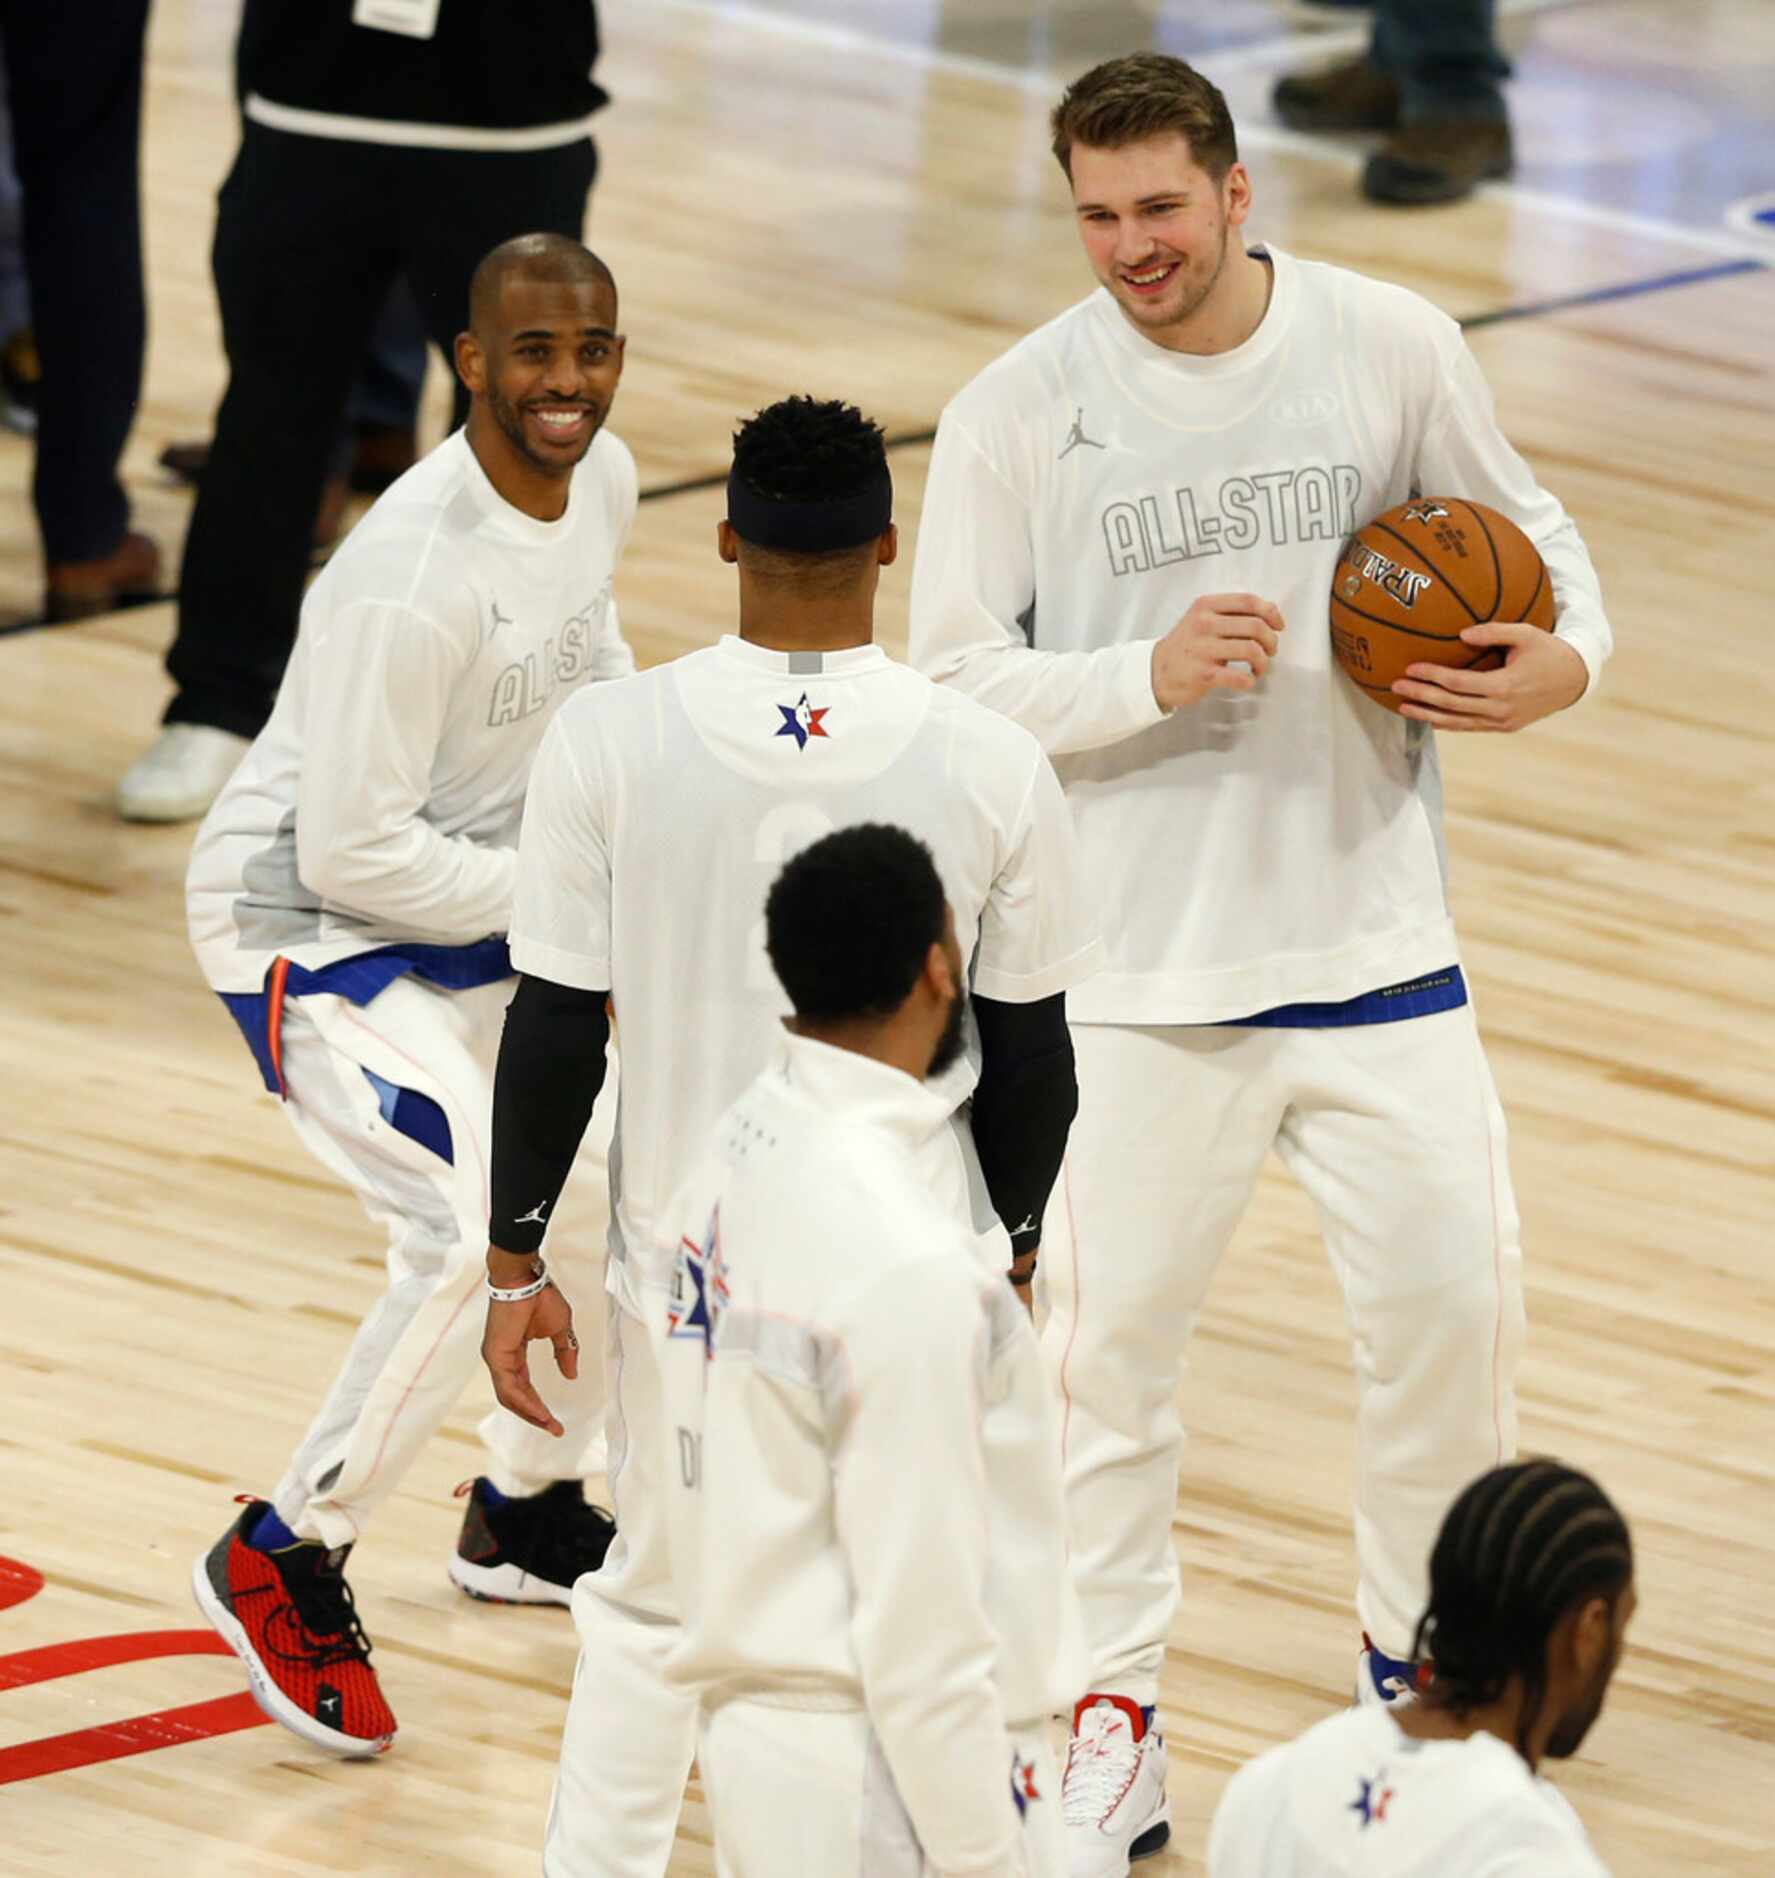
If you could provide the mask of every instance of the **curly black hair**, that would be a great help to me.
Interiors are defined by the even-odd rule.
[[[839,500],[854,496],[885,468],[885,437],[880,427],[851,404],[797,395],[773,403],[739,425],[734,435],[733,468],[742,480],[758,493],[777,500],[812,501]]]
[[[945,930],[945,895],[930,850],[904,829],[882,822],[848,826],[809,845],[787,863],[770,890],[766,907],[766,935],[769,958],[798,1016],[820,1022],[887,1017],[902,1005],[916,983],[932,945],[942,942]]]

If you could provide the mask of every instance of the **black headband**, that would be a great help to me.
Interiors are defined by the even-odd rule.
[[[729,524],[744,542],[760,547],[798,553],[821,553],[859,546],[886,533],[892,519],[892,479],[886,464],[857,493],[834,500],[790,500],[769,497],[742,480],[736,471],[730,473],[727,486]]]

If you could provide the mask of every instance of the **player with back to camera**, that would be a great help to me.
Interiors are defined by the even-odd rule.
[[[851,405],[795,397],[770,406],[739,427],[717,550],[738,572],[739,633],[670,663],[570,700],[540,750],[525,811],[511,947],[523,975],[501,1046],[495,1101],[490,1285],[517,1296],[488,1304],[486,1353],[500,1399],[545,1427],[553,1421],[527,1374],[525,1340],[547,1337],[573,1367],[568,1303],[542,1282],[535,1253],[598,1092],[609,997],[621,1039],[622,1081],[611,1159],[612,1209],[606,1326],[612,1496],[621,1531],[603,1568],[579,1582],[573,1606],[582,1644],[544,1859],[549,1878],[655,1878],[665,1870],[694,1741],[694,1697],[662,1674],[678,1631],[659,1475],[658,1373],[645,1330],[671,1279],[655,1245],[664,1210],[724,1109],[781,1048],[786,1001],[763,948],[765,895],[783,859],[846,823],[892,821],[919,836],[934,853],[973,989],[967,1047],[937,1081],[920,1163],[936,1202],[966,1227],[989,1271],[1027,1280],[1076,1099],[1064,1000],[1101,957],[1060,784],[1034,738],[1002,717],[890,660],[872,641],[876,588],[898,547],[882,432]],[[1049,1622],[1032,1650],[1063,1649]]]
[[[575,688],[634,670],[612,599],[612,580],[637,504],[633,457],[604,425],[623,365],[615,283],[603,263],[574,240],[544,233],[495,247],[477,268],[456,364],[473,397],[468,422],[390,487],[308,592],[295,652],[271,717],[200,827],[188,876],[188,924],[203,972],[231,1010],[301,1140],[389,1232],[388,1279],[270,1502],[256,1499],[194,1571],[199,1606],[246,1663],[261,1706],[304,1739],[345,1755],[379,1751],[396,1732],[342,1570],[353,1543],[473,1374],[480,1324],[493,1066],[513,969],[506,949],[521,808],[533,757],[552,716]],[[500,1409],[481,1425],[487,1454],[449,1571],[465,1590],[504,1601],[565,1603],[574,1578],[600,1561],[612,1530],[572,1476],[601,1403],[594,1389],[574,1394],[575,1445],[562,1447]]]
[[[1430,1560],[1430,1601],[1414,1640],[1412,1659],[1423,1664],[1416,1703],[1348,1709],[1246,1765],[1230,1782],[1215,1816],[1208,1853],[1209,1878],[1417,1878],[1607,1878],[1572,1807],[1539,1773],[1541,1761],[1574,1756],[1599,1714],[1637,1603],[1630,1536],[1621,1515],[1593,1479],[1549,1460],[1534,1460],[1492,1470],[1460,1494],[1444,1522]]]
[[[1047,1718],[1068,1700],[1083,1648],[1066,1575],[1055,1412],[1033,1333],[1011,1293],[980,1265],[954,1215],[935,1206],[915,1147],[948,1107],[934,1081],[959,1049],[965,993],[954,922],[927,850],[897,827],[847,827],[804,850],[783,868],[766,905],[768,954],[795,1010],[785,1050],[724,1115],[666,1219],[677,1248],[674,1290],[650,1305],[662,1376],[672,1569],[686,1621],[668,1673],[701,1699],[699,1755],[722,1871],[733,1875],[870,1873],[871,1878],[1064,1878],[1066,1860],[1047,1737]]]
[[[1362,1692],[1384,1699],[1398,1687],[1435,1525],[1459,1484],[1514,1452],[1521,1256],[1501,1115],[1468,1000],[1447,900],[1436,747],[1426,728],[1511,732],[1578,701],[1612,643],[1593,567],[1573,524],[1498,430],[1488,389],[1454,322],[1409,291],[1243,240],[1253,192],[1221,93],[1181,60],[1143,53],[1101,64],[1068,89],[1053,117],[1054,139],[1099,291],[1022,341],[957,394],[942,416],[931,465],[911,603],[912,662],[1033,730],[1053,757],[1075,811],[1092,904],[1103,910],[1108,966],[1070,1001],[1081,1096],[1050,1239],[1044,1348],[1061,1395],[1072,1553],[1096,1665],[1076,1714],[1065,1801],[1078,1878],[1106,1878],[1166,1839],[1165,1754],[1152,1709],[1180,1586],[1171,1536],[1183,1435],[1175,1405],[1183,1352],[1213,1272],[1272,1145],[1314,1200],[1354,1333],[1358,1386],[1356,1517]],[[1503,669],[1482,673],[1415,666],[1397,685],[1405,716],[1378,709],[1332,668],[1326,608],[1341,545],[1357,526],[1414,493],[1476,498],[1515,520],[1546,558],[1558,606],[1556,633],[1510,622],[1466,629],[1467,644],[1507,648]]]

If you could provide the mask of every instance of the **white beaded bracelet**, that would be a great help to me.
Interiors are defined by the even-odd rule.
[[[538,1259],[538,1274],[533,1282],[519,1288],[502,1289],[493,1284],[490,1275],[486,1280],[486,1292],[492,1302],[511,1303],[525,1301],[536,1296],[552,1282],[546,1270]]]

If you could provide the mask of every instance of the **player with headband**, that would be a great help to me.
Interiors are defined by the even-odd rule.
[[[554,1421],[527,1373],[525,1341],[547,1337],[568,1372],[578,1368],[567,1301],[543,1283],[537,1250],[598,1091],[612,1008],[623,1071],[612,1150],[606,1365],[610,1393],[611,1491],[621,1533],[603,1569],[580,1581],[573,1602],[582,1645],[544,1861],[551,1878],[664,1872],[694,1741],[694,1699],[662,1674],[679,1629],[663,1522],[658,1377],[644,1328],[671,1280],[655,1245],[670,1193],[688,1174],[717,1118],[780,1047],[787,1003],[764,950],[764,896],[783,861],[823,835],[854,822],[890,822],[913,832],[934,854],[973,990],[963,1051],[933,1086],[944,1122],[920,1148],[928,1186],[996,1268],[1026,1283],[1075,1102],[1064,996],[1096,966],[1100,948],[1078,877],[1070,818],[1051,767],[1027,731],[889,659],[872,641],[876,584],[898,551],[881,430],[850,405],[791,397],[739,428],[717,551],[739,574],[739,634],[567,705],[540,751],[524,819],[512,944],[523,977],[507,1023],[495,1094],[492,1227],[486,1353],[501,1401],[545,1427]]]

